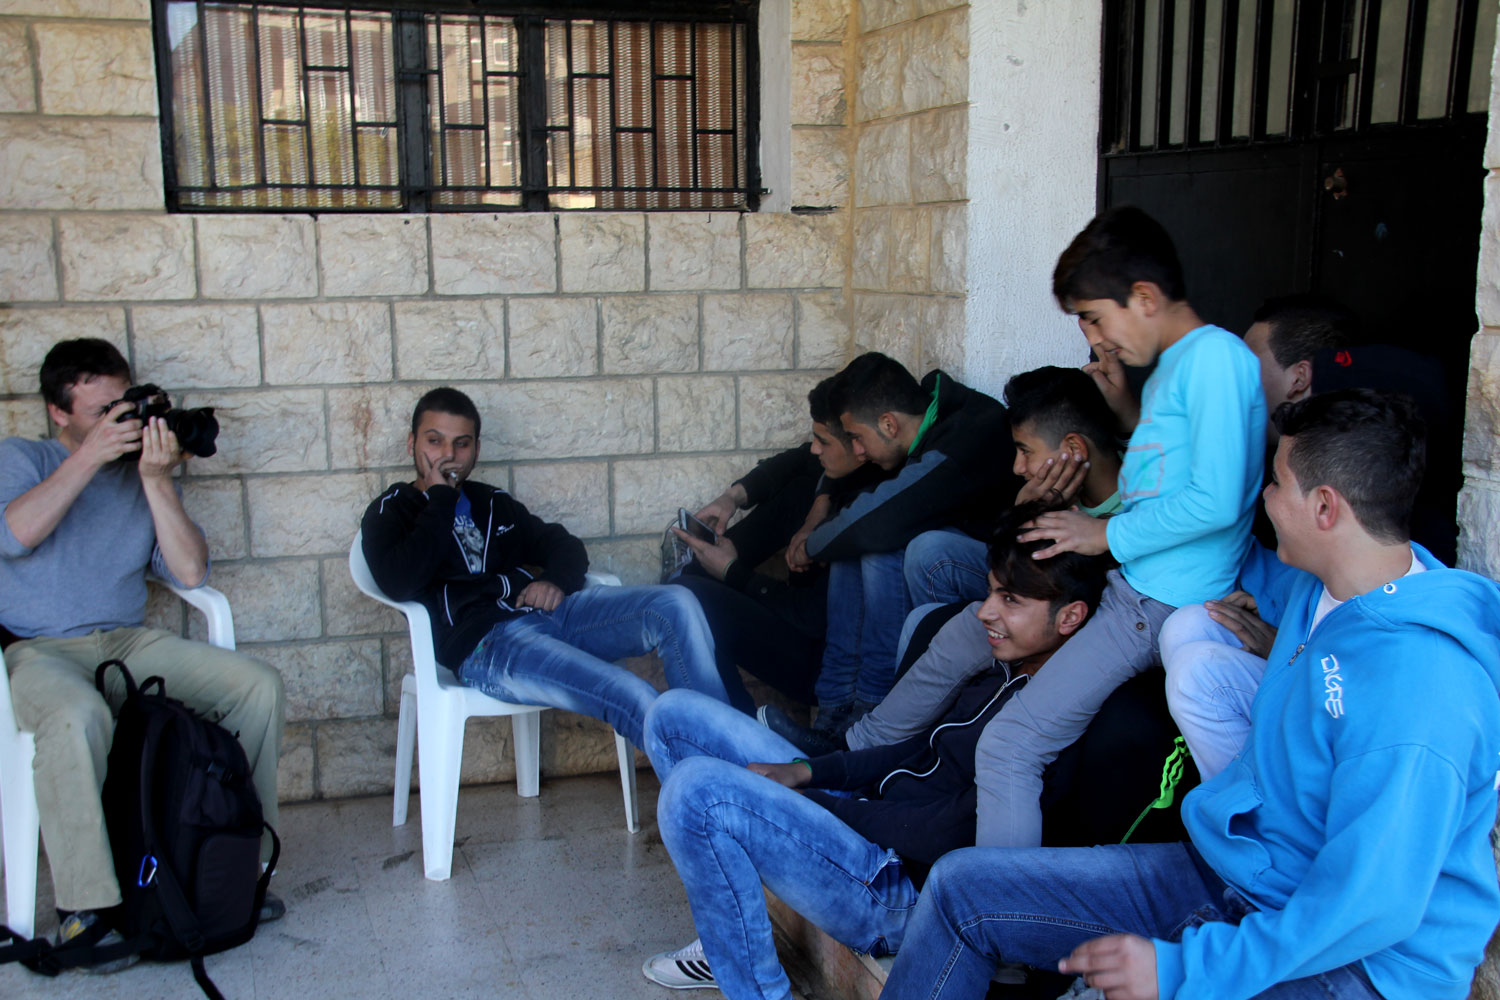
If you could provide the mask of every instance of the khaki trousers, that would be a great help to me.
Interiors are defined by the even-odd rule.
[[[51,867],[57,906],[65,910],[100,909],[121,903],[101,800],[107,757],[114,730],[114,713],[125,698],[125,684],[117,669],[107,674],[107,698],[101,698],[94,685],[95,668],[106,659],[123,659],[138,684],[155,675],[164,678],[165,692],[236,735],[246,753],[266,820],[275,827],[278,814],[276,778],[284,720],[283,684],[277,670],[241,654],[147,628],[121,628],[72,638],[37,638],[14,643],[5,653],[15,711],[21,728],[35,733],[34,772],[42,836]],[[269,859],[269,836],[263,844],[263,860]]]

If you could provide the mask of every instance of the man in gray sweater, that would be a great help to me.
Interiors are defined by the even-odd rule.
[[[121,902],[100,796],[114,724],[113,713],[125,696],[119,671],[109,673],[107,698],[94,687],[94,670],[102,660],[123,659],[138,680],[161,675],[168,693],[237,735],[246,753],[266,818],[274,827],[277,815],[276,773],[283,722],[283,685],[277,670],[245,656],[144,626],[147,571],[183,587],[201,587],[208,575],[208,551],[203,533],[187,514],[170,474],[185,458],[177,438],[162,418],[136,419],[133,404],[120,402],[131,382],[128,365],[113,344],[84,338],[55,344],[40,367],[41,390],[57,436],[49,440],[0,440],[0,630],[18,724],[36,735],[35,770],[39,815],[62,921],[59,940],[109,940],[98,913]],[[270,897],[261,919],[278,917],[285,907]]]

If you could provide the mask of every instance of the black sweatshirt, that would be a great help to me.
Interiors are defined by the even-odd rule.
[[[425,494],[410,484],[398,484],[370,503],[362,520],[363,550],[373,576],[384,592],[395,601],[418,600],[431,614],[437,662],[455,670],[497,622],[529,612],[512,604],[515,595],[534,579],[554,583],[567,595],[582,589],[589,561],[583,544],[560,525],[542,521],[502,489],[467,480],[460,487],[470,502],[473,522],[484,534],[483,571],[471,573],[453,525],[460,490],[444,485],[432,486]],[[524,565],[540,567],[535,577]]]

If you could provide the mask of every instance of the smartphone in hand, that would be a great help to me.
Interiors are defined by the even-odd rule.
[[[698,519],[685,508],[679,508],[678,515],[678,527],[682,530],[709,544],[715,544],[718,536],[714,530]]]

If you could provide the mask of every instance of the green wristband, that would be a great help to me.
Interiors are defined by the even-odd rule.
[[[813,770],[810,763],[806,758],[796,757],[790,763],[795,764],[799,763],[807,767],[810,774]]]

